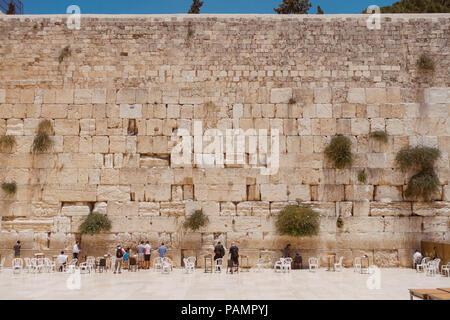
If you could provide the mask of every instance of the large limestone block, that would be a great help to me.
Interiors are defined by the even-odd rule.
[[[113,215],[120,216],[132,217],[138,215],[138,211],[139,203],[134,201],[118,202],[113,201],[109,201],[107,207],[107,214],[110,215],[115,216]]]
[[[432,202],[413,202],[412,209],[412,210],[415,215],[424,216],[450,216],[450,202],[438,201],[434,201]]]
[[[288,103],[289,101],[292,97],[292,88],[276,88],[271,90],[270,102],[274,104],[281,103]]]
[[[373,185],[345,185],[345,200],[352,201],[368,200],[372,200],[373,198],[373,192],[374,188]]]
[[[287,185],[285,184],[262,184],[261,187],[261,200],[266,201],[286,201],[288,200],[287,189]]]
[[[411,216],[412,212],[412,207],[410,202],[391,202],[387,203],[374,201],[376,202],[371,202],[370,207],[370,215],[373,216]]]
[[[20,231],[47,232],[51,232],[53,227],[53,218],[33,218],[18,218],[11,220],[6,221],[2,221],[2,229],[9,231],[15,230],[13,231]]]
[[[97,189],[97,196],[96,200],[99,201],[129,201],[131,200],[130,193],[130,187],[128,186],[105,186],[99,185]]]
[[[185,203],[181,201],[173,201],[171,202],[161,202],[160,205],[160,212],[161,216],[184,216],[185,214]]]
[[[441,232],[445,232],[448,233],[449,229],[450,221],[450,217],[446,216],[426,216],[428,217],[423,217],[422,232],[437,233]]]
[[[383,218],[379,217],[348,217],[350,218],[345,218],[343,227],[342,228],[344,232],[357,233],[361,233],[384,232],[384,225]]]
[[[92,102],[92,90],[88,89],[75,89],[74,92],[74,103],[79,105],[84,104],[91,104]]]
[[[145,191],[145,197],[146,201],[152,202],[155,201],[170,201],[171,199],[171,185],[169,184],[162,184],[160,185],[147,185]]]
[[[75,185],[58,185],[60,186],[53,185],[45,186],[42,195],[42,201],[63,201],[67,202],[88,201],[96,201],[97,195],[96,186],[87,185],[83,186]]]
[[[304,184],[299,184],[293,185],[289,184],[288,187],[289,191],[288,192],[288,200],[299,201],[311,201],[311,194],[310,185]]]
[[[389,186],[377,186],[375,190],[375,200],[377,201],[386,202],[397,201],[401,201],[403,200],[402,195],[402,189],[401,187]]]
[[[41,117],[46,118],[50,118],[55,119],[60,118],[58,119],[63,119],[67,117],[67,108],[63,105],[57,105],[50,104],[46,105],[43,105],[41,109]]]
[[[131,119],[138,119],[142,118],[142,104],[132,104],[134,105],[126,104],[121,104],[120,107],[120,118]]]
[[[4,89],[0,89],[0,103],[2,103],[2,104],[6,102],[6,90]]]
[[[448,88],[439,88],[433,87],[435,88],[425,88],[424,91],[424,99],[425,103],[432,103],[430,104],[437,103],[443,103],[447,104],[449,102],[450,98],[450,89]]]
[[[83,205],[66,205],[68,206],[63,206],[61,210],[61,214],[65,216],[84,216],[89,214],[90,213],[90,209],[89,206]]]
[[[119,104],[132,104],[136,103],[136,90],[132,88],[123,88],[125,89],[121,89],[117,92],[116,99],[116,103]]]
[[[322,184],[318,186],[318,200],[321,201],[331,201],[335,202],[344,200],[344,185],[324,184]]]
[[[76,120],[56,119],[55,121],[54,130],[56,135],[67,136],[75,136],[79,135],[80,127],[79,122],[80,121]]]
[[[383,268],[392,267],[397,267],[399,266],[399,262],[398,251],[396,250],[375,250],[374,255],[374,264],[379,267],[385,267]]]
[[[368,200],[363,200],[361,201],[354,201],[353,216],[369,216],[370,210],[370,201]]]
[[[181,228],[184,221],[184,219],[179,217],[178,217],[159,216],[161,217],[148,217],[148,219],[150,219],[148,228],[146,225],[145,231],[148,232],[167,232],[165,233],[172,232],[177,232]]]
[[[350,88],[348,92],[347,99],[348,102],[351,103],[365,104],[366,102],[365,88]]]
[[[386,89],[384,88],[366,88],[366,102],[369,104],[375,104],[386,103],[387,101]]]
[[[59,90],[55,90],[55,103],[62,104],[73,104],[74,102],[74,90],[72,89],[57,89]]]
[[[138,215],[143,216],[159,216],[160,214],[160,203],[158,202],[139,202],[138,211]]]
[[[246,189],[247,189],[245,184],[223,184],[219,185],[215,184],[194,184],[194,194],[195,200],[202,201],[245,201],[247,196],[246,193]]]
[[[318,88],[314,89],[314,103],[330,103],[331,101],[331,88]]]
[[[31,204],[31,214],[34,216],[41,216],[46,217],[55,216],[59,215],[61,208],[61,203],[59,202],[49,202],[37,201],[33,201]]]
[[[357,118],[355,119],[351,119],[351,133],[354,135],[364,135],[369,133],[370,129],[370,125],[369,120],[361,118]]]
[[[236,215],[236,209],[237,205],[232,202],[221,202],[220,205],[220,215],[225,216],[232,216]]]

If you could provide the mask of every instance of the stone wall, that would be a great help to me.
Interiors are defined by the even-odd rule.
[[[450,235],[450,192],[449,47],[450,14],[426,15],[383,15],[380,30],[368,30],[364,15],[334,16],[219,15],[123,16],[82,16],[80,30],[69,30],[64,16],[1,16],[0,24],[0,135],[14,135],[18,143],[10,153],[0,153],[0,182],[17,181],[17,193],[10,196],[0,190],[0,253],[11,259],[14,241],[21,239],[26,256],[41,251],[53,254],[63,248],[69,251],[76,237],[80,220],[93,210],[107,214],[112,221],[112,232],[93,237],[82,236],[82,247],[96,256],[120,243],[125,247],[134,246],[141,240],[150,240],[154,247],[164,240],[178,265],[184,256],[196,255],[201,265],[203,256],[220,239],[228,246],[234,240],[253,263],[259,256],[277,258],[287,242],[301,249],[305,262],[309,256],[319,256],[324,263],[328,252],[335,252],[345,257],[344,264],[351,265],[352,258],[367,252],[379,266],[407,266],[421,240],[447,240]],[[260,169],[239,164],[209,167],[200,165],[180,166],[174,162],[172,151],[177,142],[176,134],[183,128],[192,136],[196,121],[206,129],[279,129],[280,168],[276,174],[264,175]],[[441,191],[431,203],[412,202],[403,197],[409,174],[402,173],[394,164],[395,153],[407,145],[428,145],[440,148],[442,156],[436,167],[442,185]],[[277,236],[273,222],[280,209],[291,203],[311,206],[321,212],[321,228],[318,236],[298,239]],[[324,160],[323,149],[336,133],[351,137],[355,161],[351,169],[335,170]],[[53,149],[44,154],[32,155],[31,147],[40,119],[51,119],[55,132]],[[210,217],[210,224],[196,233],[182,230],[185,217],[200,208]],[[436,63],[435,73],[418,71],[416,62],[421,53],[429,54]],[[373,130],[386,130],[390,139],[385,145],[368,137]],[[361,169],[368,175],[366,184],[357,181]],[[337,216],[343,217],[344,227],[336,228]],[[60,56],[67,45],[71,54]]]

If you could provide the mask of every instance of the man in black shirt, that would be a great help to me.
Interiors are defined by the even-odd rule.
[[[221,259],[225,254],[225,250],[221,242],[218,242],[214,249],[215,257],[214,255],[214,260]]]
[[[18,242],[14,245],[13,250],[14,248],[14,254],[15,258],[20,258],[21,252],[20,254],[21,245],[20,241],[16,241]]]
[[[239,250],[235,243],[236,242],[232,242],[232,244],[230,248],[230,259],[231,261],[233,266],[235,267],[235,271],[239,270],[238,269],[239,263]],[[233,271],[233,268],[232,269]]]

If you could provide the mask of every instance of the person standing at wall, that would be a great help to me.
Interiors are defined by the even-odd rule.
[[[116,251],[116,257],[114,270],[114,274],[118,273],[121,274],[121,271],[123,259],[125,252],[125,250],[119,245],[118,244]]]
[[[144,254],[144,264],[145,264],[144,268],[146,269],[150,269],[151,252],[152,248],[149,242],[150,241],[147,241],[144,248],[145,249]]]
[[[14,257],[16,258],[20,258],[21,252],[21,241],[20,243],[19,239],[13,247],[14,251]]]
[[[235,273],[238,269],[239,265],[239,250],[235,242],[232,242],[231,246],[229,250],[230,254],[230,259],[234,268],[235,268]]]
[[[284,258],[290,258],[291,256],[291,247],[290,249],[291,244],[287,244],[287,245],[284,249]]]
[[[214,249],[215,257],[214,255],[214,260],[221,259],[225,254],[225,250],[223,246],[220,241],[219,241],[215,247]]]
[[[76,241],[76,242],[73,248],[73,259],[77,259],[78,261],[79,257],[80,250],[79,245],[79,241]]]
[[[166,254],[167,250],[167,249],[164,244],[165,243],[162,243],[158,250],[159,253],[161,258],[164,258]]]
[[[144,241],[140,241],[142,242],[137,246],[138,258],[138,265],[140,269],[142,269],[146,266],[144,266],[145,262],[144,260],[145,252],[145,248]]]

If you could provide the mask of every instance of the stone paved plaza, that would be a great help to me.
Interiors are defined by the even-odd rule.
[[[327,272],[324,268],[314,273],[304,270],[294,270],[290,273],[275,273],[267,268],[261,272],[254,270],[237,274],[205,274],[200,268],[193,274],[186,274],[180,269],[175,269],[170,275],[152,271],[126,272],[115,275],[110,272],[93,274],[81,275],[81,290],[69,290],[66,285],[68,275],[63,273],[43,274],[24,274],[12,276],[11,270],[7,269],[0,273],[0,299],[143,299],[182,300],[186,299],[201,300],[215,299],[220,300],[236,299],[241,300],[282,300],[325,299],[342,300],[373,299],[402,300],[409,299],[408,288],[427,288],[450,287],[450,278],[440,276],[428,277],[411,269],[397,268],[395,269],[381,269],[381,290],[369,290],[366,283],[370,275],[355,273],[350,269],[345,269],[341,272]]]

